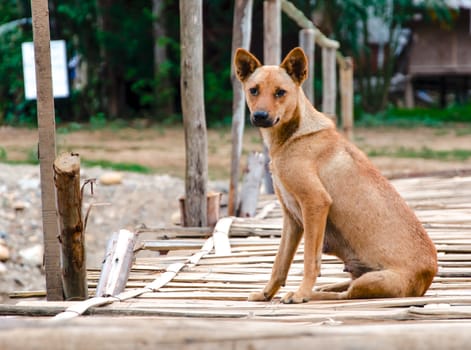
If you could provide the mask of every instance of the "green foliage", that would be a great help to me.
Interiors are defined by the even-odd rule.
[[[81,162],[84,166],[92,167],[97,166],[108,169],[119,171],[137,172],[138,173],[148,174],[153,171],[148,167],[133,163],[117,163],[104,160],[92,160],[82,159]]]
[[[394,150],[382,148],[383,149],[377,149],[367,152],[369,157],[377,157],[382,156],[402,158],[411,158],[434,159],[444,161],[463,161],[468,160],[471,156],[471,150],[465,149],[441,150],[434,150],[427,147],[423,147],[418,150],[411,148],[401,147]]]
[[[80,89],[72,83],[70,98],[56,101],[56,122],[64,125],[64,133],[89,121],[91,128],[102,128],[111,121],[132,123],[135,118],[143,118],[159,123],[181,123],[181,106],[179,98],[180,75],[179,12],[179,1],[163,0],[162,14],[157,18],[152,9],[152,2],[145,0],[126,1],[80,0],[50,1],[51,39],[64,39],[67,44],[67,58],[81,57],[87,81],[86,86]],[[425,1],[418,7],[410,0],[323,0],[313,1],[293,0],[294,4],[307,15],[314,10],[322,19],[319,24],[322,31],[341,42],[343,53],[354,57],[358,84],[362,98],[358,103],[362,110],[374,113],[385,108],[389,83],[395,58],[388,56],[398,42],[393,29],[401,28],[417,10],[442,23],[450,20],[449,12],[441,0]],[[232,89],[230,79],[232,26],[234,2],[229,0],[203,0],[204,75],[204,91],[206,115],[208,126],[230,125],[232,116]],[[0,33],[0,120],[0,124],[23,125],[36,125],[36,101],[25,101],[23,89],[21,42],[33,40],[31,24],[25,24]],[[372,63],[374,55],[368,43],[367,18],[373,14],[386,23],[389,29],[388,46],[383,68],[374,71]],[[30,17],[30,2],[26,0],[3,0],[0,5],[0,26],[20,18]],[[263,1],[254,1],[254,10],[252,49],[257,55],[261,55]],[[283,15],[283,53],[298,42],[298,26]],[[166,50],[166,58],[158,67],[154,66],[154,42]],[[159,37],[153,38],[153,26],[157,22],[163,29]],[[315,83],[317,95],[321,90],[318,78]],[[363,120],[376,119],[365,116]]]
[[[10,124],[27,125],[31,125],[36,118],[35,101],[25,101],[24,96],[21,48],[21,43],[32,40],[31,32],[27,29],[28,25],[8,25],[12,21],[18,19],[19,9],[17,6],[17,1],[3,1],[0,5],[0,25],[7,25],[7,28],[0,32],[0,125],[4,123]]]
[[[362,109],[373,114],[387,107],[390,83],[397,58],[395,53],[400,41],[400,32],[412,19],[416,13],[423,13],[428,18],[432,18],[436,21],[447,22],[451,20],[449,9],[444,0],[430,0],[416,3],[410,0],[366,0],[362,1],[354,0],[321,0],[316,2],[315,12],[319,13],[322,20],[320,24],[322,30],[336,39],[341,43],[342,53],[354,59],[359,92],[362,97],[361,102]],[[378,59],[381,51],[384,58],[381,63]]]
[[[444,109],[432,108],[414,108],[410,109],[390,107],[382,111],[375,114],[367,113],[361,113],[357,114],[358,120],[356,124],[360,126],[386,126],[409,127],[413,127],[421,125],[432,127],[439,127],[446,123],[471,123],[471,104],[465,105],[451,105]]]

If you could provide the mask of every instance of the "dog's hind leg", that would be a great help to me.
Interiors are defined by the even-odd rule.
[[[339,283],[328,284],[319,288],[316,289],[316,291],[323,292],[342,292],[347,290],[350,286],[352,282],[352,280],[346,280],[348,281],[337,282]]]
[[[418,296],[422,295],[426,288],[418,288],[410,286],[414,279],[405,272],[399,272],[391,270],[382,270],[380,271],[374,271],[366,273],[360,277],[352,281],[348,289],[342,292],[313,291],[311,299],[316,300],[354,299],[371,298],[386,298],[397,297]]]

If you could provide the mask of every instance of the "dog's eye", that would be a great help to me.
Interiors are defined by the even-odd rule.
[[[275,93],[275,97],[278,98],[285,96],[286,92],[286,90],[281,89],[277,89]]]
[[[254,88],[250,88],[249,91],[252,96],[257,96],[259,92],[258,88],[256,87],[252,87]]]

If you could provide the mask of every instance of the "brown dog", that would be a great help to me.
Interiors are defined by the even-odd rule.
[[[304,274],[302,282],[297,291],[287,293],[281,300],[285,303],[300,303],[315,299],[343,299],[421,296],[427,291],[437,270],[437,257],[435,247],[415,215],[391,185],[370,162],[363,153],[339,134],[331,120],[315,109],[304,95],[301,85],[307,76],[307,59],[301,48],[294,48],[279,66],[262,66],[259,60],[246,50],[238,49],[235,56],[235,66],[238,79],[243,83],[253,125],[259,127],[264,141],[269,149],[271,160],[271,168],[275,189],[284,211],[283,233],[270,280],[263,291],[250,294],[249,301],[269,301],[285,283],[291,263],[301,239],[304,233]],[[352,281],[325,287],[318,291],[312,290],[320,270],[322,252],[338,256],[345,264],[345,270],[351,274]]]

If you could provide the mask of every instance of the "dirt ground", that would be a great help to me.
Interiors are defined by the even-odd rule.
[[[154,174],[164,174],[183,178],[185,165],[184,134],[182,128],[172,127],[155,127],[141,130],[126,128],[115,130],[104,129],[92,131],[86,130],[67,133],[57,135],[58,152],[72,151],[80,154],[81,159],[119,163],[139,164],[150,168]],[[439,128],[359,128],[355,130],[354,142],[368,154],[378,154],[370,159],[387,175],[471,168],[471,158],[463,160],[424,159],[416,156],[405,158],[386,156],[384,154],[394,153],[401,149],[420,151],[424,149],[451,152],[458,150],[465,150],[471,152],[471,126],[453,125]],[[2,127],[0,131],[0,156],[9,160],[27,160],[35,157],[37,146],[37,130]],[[208,166],[211,179],[227,180],[229,176],[231,148],[231,129],[208,130]],[[262,144],[257,130],[249,126],[245,130],[242,162],[250,151],[262,151]]]

